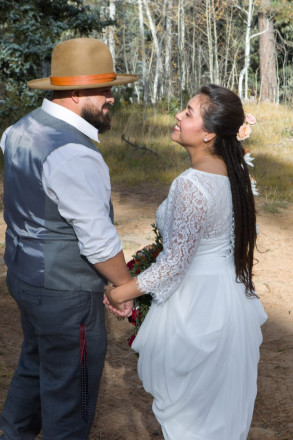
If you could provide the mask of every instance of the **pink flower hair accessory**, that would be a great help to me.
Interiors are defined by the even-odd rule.
[[[250,125],[255,125],[256,123],[257,122],[255,117],[251,114],[247,114],[245,119],[245,123],[246,122]]]
[[[244,122],[240,127],[236,136],[236,137],[238,141],[242,141],[248,138],[250,138],[249,137],[251,133],[251,126],[255,125],[256,123],[256,118],[251,114],[247,114]]]

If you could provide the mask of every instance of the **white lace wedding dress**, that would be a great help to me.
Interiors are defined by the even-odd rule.
[[[236,282],[233,258],[233,221],[230,183],[227,177],[198,171],[191,168],[182,173],[172,184],[167,198],[158,208],[156,221],[163,238],[164,249],[154,264],[137,278],[139,287],[143,292],[152,292],[154,298],[150,310],[133,343],[132,348],[139,353],[138,372],[145,389],[154,396],[153,411],[161,425],[165,440],[245,440],[248,434],[256,395],[257,367],[262,336],[260,326],[268,319],[258,298],[247,298],[243,284]]]

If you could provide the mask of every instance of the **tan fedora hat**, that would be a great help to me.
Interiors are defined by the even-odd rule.
[[[130,74],[116,74],[113,70],[113,62],[111,53],[107,45],[102,41],[91,38],[77,38],[62,42],[56,45],[52,52],[51,67],[51,76],[46,78],[42,78],[29,81],[27,84],[29,88],[49,90],[68,90],[98,88],[103,88],[130,83],[138,80],[138,76]]]

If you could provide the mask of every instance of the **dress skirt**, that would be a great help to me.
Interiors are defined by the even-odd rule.
[[[261,325],[266,321],[267,316],[258,298],[246,298],[244,285],[235,281],[235,270],[232,256],[196,255],[181,285],[164,304],[153,303],[132,345],[133,349],[139,353],[138,373],[146,391],[154,395],[153,411],[162,428],[165,440],[246,440],[251,422],[257,389],[257,369],[259,358],[259,347],[262,341]]]

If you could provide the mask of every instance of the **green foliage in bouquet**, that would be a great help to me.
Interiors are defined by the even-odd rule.
[[[152,224],[153,230],[155,234],[155,243],[151,244],[138,251],[133,255],[133,259],[128,262],[127,265],[132,276],[136,276],[140,273],[149,268],[152,263],[155,262],[157,257],[162,250],[163,249],[162,238],[155,224]],[[135,300],[135,305],[132,311],[132,315],[128,319],[130,323],[135,326],[134,333],[128,340],[130,347],[149,309],[151,304],[152,298],[151,294],[146,294],[139,297]]]

